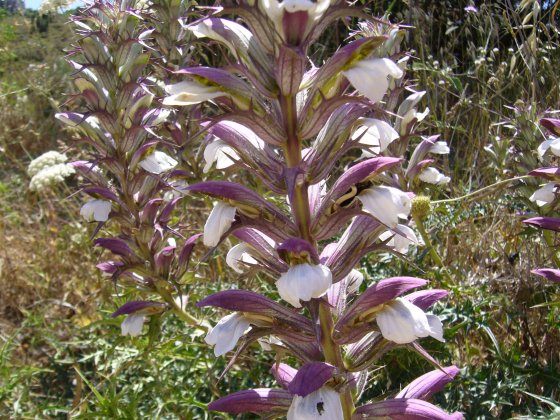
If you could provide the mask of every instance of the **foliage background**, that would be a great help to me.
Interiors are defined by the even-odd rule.
[[[204,406],[215,395],[242,388],[270,384],[268,356],[252,350],[240,360],[252,369],[231,371],[222,381],[216,381],[226,362],[214,358],[200,339],[171,318],[164,319],[163,334],[156,339],[119,337],[119,321],[109,318],[118,303],[111,284],[94,269],[100,253],[91,251],[90,228],[78,219],[80,201],[72,195],[76,180],[41,193],[28,192],[27,162],[47,150],[58,149],[76,157],[80,150],[69,150],[71,139],[53,118],[71,91],[71,71],[63,59],[72,37],[67,12],[42,15],[29,10],[12,13],[0,9],[0,291],[0,418],[204,418]],[[538,210],[527,198],[538,183],[524,179],[459,201],[436,204],[427,222],[432,240],[446,267],[436,267],[425,250],[419,248],[406,263],[384,254],[363,262],[369,278],[378,279],[402,273],[432,279],[432,286],[451,289],[451,297],[436,309],[447,328],[445,345],[426,340],[426,345],[443,364],[454,363],[463,368],[462,374],[436,400],[444,409],[463,411],[468,418],[555,418],[560,398],[560,316],[558,287],[530,275],[530,268],[549,265],[558,240],[520,225],[523,217]],[[460,1],[380,1],[366,5],[380,16],[389,9],[391,20],[412,25],[406,44],[415,58],[408,76],[426,95],[424,102],[432,110],[425,126],[426,135],[440,133],[453,150],[444,168],[453,176],[450,189],[425,189],[434,201],[465,195],[496,182],[524,174],[538,166],[536,148],[544,137],[537,124],[539,118],[560,108],[560,58],[558,16],[552,17],[556,2]],[[388,357],[370,377],[371,395],[391,394],[430,367],[411,352],[400,351],[397,357]],[[215,269],[191,301],[240,280],[221,270],[224,262],[217,256]],[[332,49],[346,29],[342,25],[318,46],[318,51]],[[465,11],[466,6],[476,6],[476,11]]]

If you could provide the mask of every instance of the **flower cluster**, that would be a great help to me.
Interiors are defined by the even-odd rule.
[[[48,151],[30,162],[28,166],[27,173],[31,178],[29,186],[30,190],[35,191],[41,191],[55,184],[63,182],[68,177],[75,173],[73,166],[66,163],[68,159],[67,156],[56,151]]]
[[[395,346],[406,346],[437,364],[417,341],[428,336],[443,341],[443,326],[438,317],[424,312],[448,293],[442,289],[409,292],[428,283],[425,279],[397,277],[369,283],[355,270],[363,256],[373,251],[407,252],[409,244],[419,242],[408,223],[416,184],[420,181],[441,185],[450,180],[435,169],[433,155],[449,153],[449,147],[436,136],[421,139],[406,162],[405,157],[417,123],[427,115],[416,110],[424,92],[410,92],[395,111],[399,96],[406,90],[402,79],[407,57],[398,50],[403,31],[388,23],[382,23],[342,1],[239,1],[234,6],[219,8],[216,14],[187,27],[202,42],[215,41],[229,51],[230,63],[225,67],[187,67],[178,71],[185,79],[166,87],[165,106],[185,106],[211,102],[216,113],[204,123],[209,136],[204,154],[207,172],[215,163],[218,169],[233,167],[247,171],[268,192],[266,196],[235,181],[207,181],[187,186],[186,191],[217,200],[204,226],[203,243],[214,250],[229,236],[240,242],[227,253],[226,263],[237,273],[265,272],[274,278],[280,302],[248,289],[217,292],[197,303],[199,307],[213,306],[232,312],[220,320],[205,338],[219,357],[236,348],[236,356],[257,340],[280,356],[289,354],[300,364],[298,369],[279,362],[271,369],[281,388],[240,391],[210,403],[209,409],[235,414],[248,412],[270,415],[285,415],[290,419],[343,419],[376,417],[461,418],[459,412],[451,415],[424,401],[458,372],[453,366],[418,379],[395,398],[355,407],[367,381],[368,369]],[[318,67],[308,56],[309,47],[338,19],[350,16],[366,20],[350,41]],[[352,162],[341,173],[336,164],[344,160]],[[235,21],[221,17],[233,14],[240,19]]]

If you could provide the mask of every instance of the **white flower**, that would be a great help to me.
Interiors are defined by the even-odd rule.
[[[108,220],[111,209],[111,204],[109,201],[103,200],[98,199],[87,202],[81,207],[80,214],[83,218],[89,222],[95,221],[100,222],[104,222]]]
[[[235,312],[222,318],[211,331],[210,330],[205,338],[205,342],[210,345],[214,345],[214,353],[216,357],[218,357],[232,350],[236,345],[240,337],[246,333],[250,328],[250,323],[248,319],[239,313]]]
[[[230,249],[226,256],[226,264],[239,274],[244,273],[244,268],[248,267],[244,264],[257,264],[257,260],[251,256],[251,246],[245,243],[241,243],[236,245]]]
[[[265,12],[271,19],[279,32],[283,33],[282,19],[285,12],[293,13],[303,11],[307,12],[311,22],[318,20],[324,13],[330,5],[330,0],[319,0],[315,1],[309,0],[285,0],[281,2],[277,0],[262,0],[260,3]]]
[[[545,185],[537,190],[531,195],[530,200],[535,203],[540,207],[545,205],[550,204],[556,199],[555,189],[557,183],[551,182]]]
[[[397,298],[391,303],[386,305],[377,315],[376,321],[384,338],[399,344],[404,344],[412,342],[419,338],[430,336],[440,341],[444,342],[443,333],[443,326],[438,316],[425,314],[422,309],[403,298]]]
[[[75,173],[75,169],[70,164],[62,163],[51,166],[44,167],[40,170],[31,178],[29,186],[30,190],[35,191],[40,191],[53,185],[64,181],[69,176]]]
[[[328,387],[324,386],[304,397],[294,395],[291,405],[287,414],[287,420],[340,420],[344,418],[339,393]]]
[[[357,90],[373,102],[379,102],[385,94],[389,85],[388,76],[398,79],[403,76],[403,71],[392,61],[386,58],[375,58],[358,61],[350,68],[342,73]]]
[[[137,336],[141,334],[143,325],[145,321],[145,316],[141,314],[129,314],[121,324],[121,334],[124,336],[128,335],[133,336]]]
[[[165,153],[160,151],[156,151],[150,155],[146,156],[138,165],[148,172],[155,174],[160,174],[176,166],[178,162]]]
[[[166,86],[165,91],[171,95],[163,99],[163,105],[176,105],[180,106],[197,104],[209,100],[226,95],[226,93],[220,91],[218,87],[210,86],[206,86],[200,83],[193,81],[183,81],[176,84]]]
[[[56,151],[49,151],[31,161],[28,166],[27,171],[28,175],[32,177],[42,170],[42,169],[64,163],[68,160],[67,156]]]
[[[449,183],[451,178],[444,175],[436,169],[432,167],[428,167],[423,170],[419,175],[419,179],[424,182],[439,185],[441,185]]]
[[[384,151],[388,147],[390,143],[399,138],[399,134],[387,123],[383,121],[369,118],[363,118],[358,121],[360,125],[352,135],[352,139],[355,140],[359,138],[359,144],[366,146],[368,146],[368,150],[363,152],[365,155],[372,156]]]
[[[297,308],[301,307],[300,300],[305,301],[321,297],[329,288],[332,284],[332,274],[329,268],[323,265],[314,265],[305,263],[290,267],[287,272],[283,273],[276,283],[280,297],[292,305]]]
[[[408,195],[400,190],[392,187],[380,186],[364,190],[358,197],[362,203],[362,209],[377,218],[379,221],[392,228],[397,226],[399,218],[406,219],[410,213],[411,207],[411,201]]]
[[[212,26],[213,24],[211,19],[205,19],[196,25],[187,27],[197,38],[202,38],[207,37],[211,39],[225,44],[236,57],[238,57],[238,51],[234,42],[215,31]],[[253,36],[251,32],[243,26],[237,23],[227,19],[219,19],[219,25],[222,26],[222,31],[226,30],[236,35],[236,40],[242,43],[242,49],[248,50]]]
[[[541,143],[538,148],[538,153],[539,157],[542,157],[549,148],[553,154],[560,157],[560,137],[556,138],[557,137],[550,137],[550,138]]]
[[[236,208],[228,205],[222,202],[218,202],[214,207],[209,216],[204,226],[203,241],[204,245],[210,247],[216,246],[219,242],[222,236],[231,226],[234,220],[236,212]]]
[[[359,271],[355,269],[352,269],[350,273],[346,276],[347,286],[347,294],[350,294],[355,292],[358,291],[358,290],[364,279],[364,275]]]
[[[387,231],[380,235],[379,240],[384,241],[392,236],[392,238],[388,241],[386,245],[392,248],[397,252],[403,254],[407,254],[410,245],[414,244],[418,244],[418,240],[414,231],[409,227],[405,225],[399,224],[397,226],[396,232]]]
[[[448,154],[450,153],[450,149],[446,142],[444,141],[436,141],[433,146],[432,146],[428,152],[428,153],[439,154]]]

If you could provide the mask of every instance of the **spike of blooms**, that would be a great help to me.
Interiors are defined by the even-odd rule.
[[[80,214],[88,222],[97,222],[94,244],[112,254],[111,260],[97,265],[119,288],[134,296],[140,296],[146,300],[127,302],[113,316],[126,315],[121,325],[121,334],[133,336],[140,335],[147,317],[159,317],[169,309],[188,324],[199,325],[198,321],[190,315],[181,298],[188,294],[188,288],[179,281],[187,272],[191,255],[199,235],[190,236],[182,227],[188,224],[188,215],[175,211],[180,198],[174,197],[175,189],[184,184],[187,171],[179,169],[181,158],[177,152],[185,146],[181,137],[173,136],[178,130],[173,130],[175,111],[161,108],[154,98],[163,94],[163,87],[153,81],[162,75],[161,69],[171,65],[172,57],[162,54],[152,54],[155,41],[148,36],[153,30],[146,30],[140,11],[127,1],[108,2],[102,0],[93,3],[74,18],[78,34],[70,63],[75,70],[76,94],[71,97],[82,107],[83,112],[63,112],[56,117],[78,136],[80,141],[91,146],[87,152],[87,160],[74,161],[70,168],[81,176],[81,192],[91,198],[81,207]],[[67,161],[64,155],[50,153],[33,162],[29,169],[37,178],[47,163]],[[186,9],[168,4],[142,16],[148,19],[160,13],[171,16]],[[160,32],[157,39],[163,43],[166,36],[180,36],[170,30]],[[107,231],[103,225],[111,216],[113,229]],[[175,43],[169,38],[167,47]]]
[[[117,281],[125,280],[159,300],[157,308],[148,300],[125,304],[115,314],[128,316],[121,326],[123,334],[138,335],[147,316],[156,317],[170,308],[191,325],[197,324],[176,298],[189,290],[183,282],[196,241],[202,236],[203,245],[214,249],[233,235],[239,242],[225,256],[228,267],[248,278],[261,271],[274,280],[278,290],[273,299],[251,290],[225,290],[202,299],[196,306],[212,306],[229,312],[207,334],[205,340],[219,357],[239,347],[231,363],[256,340],[264,343],[279,358],[298,362],[299,369],[278,368],[275,374],[282,389],[242,390],[208,404],[209,409],[235,414],[250,413],[294,419],[346,419],[388,412],[405,416],[411,412],[446,418],[443,410],[415,398],[387,399],[356,407],[371,367],[392,348],[404,343],[434,364],[434,360],[416,341],[429,336],[443,341],[443,326],[439,318],[424,312],[447,292],[429,289],[404,295],[409,290],[427,285],[427,280],[403,276],[373,282],[355,270],[365,255],[391,247],[398,253],[407,253],[410,243],[419,243],[408,222],[417,181],[438,156],[449,152],[447,145],[436,136],[421,138],[411,155],[407,149],[423,116],[415,110],[424,93],[411,94],[397,110],[399,95],[407,89],[399,47],[403,30],[389,23],[369,17],[343,46],[317,68],[308,55],[312,44],[340,19],[350,22],[367,16],[362,9],[342,2],[298,0],[243,0],[221,4],[219,16],[235,15],[235,21],[213,15],[187,27],[196,42],[218,42],[229,55],[223,68],[201,66],[185,67],[197,50],[185,46],[152,68],[150,32],[135,33],[136,14],[127,9],[95,3],[83,18],[79,43],[80,63],[75,63],[79,95],[87,103],[88,113],[65,113],[59,117],[95,147],[91,161],[104,166],[99,174],[80,164],[79,169],[89,182],[82,191],[100,202],[110,203],[110,218],[122,227],[118,235],[95,239],[95,245],[114,254],[114,259],[98,266]],[[172,154],[190,148],[191,120],[200,125],[197,138],[206,137],[205,165],[190,165],[191,170],[234,167],[248,173],[225,172],[226,180],[209,180],[178,188],[186,182],[185,160],[193,153]],[[177,205],[186,195],[216,200],[201,232],[185,239],[186,216]],[[96,213],[100,206],[91,204],[83,210],[88,219],[105,219],[108,215]],[[441,381],[422,379],[422,393],[435,392]],[[100,24],[106,20],[117,28],[133,28],[124,35]],[[367,160],[352,161],[360,150],[365,150]],[[166,78],[163,90],[157,76]],[[344,168],[335,166],[341,162],[351,162]],[[175,69],[172,78],[164,69]],[[250,178],[250,187],[241,184]]]

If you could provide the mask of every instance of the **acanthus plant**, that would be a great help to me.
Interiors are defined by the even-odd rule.
[[[124,0],[115,2],[95,1],[74,18],[79,38],[68,60],[75,70],[75,83],[78,93],[71,98],[73,102],[85,107],[85,112],[64,112],[56,117],[76,131],[80,143],[89,146],[88,159],[72,162],[73,167],[83,178],[82,193],[90,197],[80,211],[85,220],[96,224],[94,245],[112,253],[112,259],[98,264],[98,268],[112,279],[118,292],[127,296],[140,294],[141,299],[129,301],[118,309],[112,316],[126,315],[121,326],[123,335],[140,335],[145,320],[152,319],[155,325],[159,317],[170,310],[189,325],[201,324],[186,310],[187,297],[194,275],[188,268],[195,243],[200,236],[188,228],[190,220],[187,213],[176,211],[185,199],[175,190],[185,185],[191,174],[180,167],[181,153],[186,145],[170,112],[156,103],[153,73],[152,50],[147,44],[154,30],[147,28],[145,11],[137,10],[133,1]],[[164,132],[177,134],[163,137]]]
[[[209,404],[209,409],[233,414],[254,413],[267,417],[286,416],[290,419],[411,418],[462,418],[460,413],[448,414],[425,400],[451,380],[458,370],[454,367],[442,368],[417,341],[429,335],[443,342],[443,326],[438,317],[424,312],[448,293],[444,290],[409,291],[427,285],[427,280],[401,276],[373,282],[360,294],[363,275],[354,269],[365,255],[373,251],[405,252],[416,237],[407,224],[414,194],[407,190],[432,162],[427,153],[447,153],[447,146],[433,137],[422,140],[405,169],[403,157],[415,123],[423,117],[415,108],[422,94],[414,93],[404,101],[396,117],[388,112],[404,89],[398,82],[404,73],[396,62],[405,56],[397,51],[401,30],[341,1],[240,1],[215,9],[215,15],[188,26],[202,42],[215,41],[229,50],[230,65],[220,68],[198,66],[178,70],[185,80],[169,86],[163,104],[175,106],[212,102],[217,112],[204,124],[210,136],[205,155],[208,165],[216,162],[221,169],[234,165],[249,172],[266,197],[238,182],[209,181],[187,186],[186,191],[217,199],[204,227],[203,243],[214,250],[230,235],[240,240],[225,258],[234,271],[249,274],[260,271],[272,276],[280,299],[273,299],[249,290],[223,290],[200,301],[198,307],[212,306],[230,311],[205,337],[220,356],[237,347],[236,356],[258,339],[265,348],[276,351],[279,362],[272,369],[280,388],[239,391]],[[440,369],[420,378],[393,398],[356,406],[367,382],[368,370],[395,346],[409,346]],[[353,40],[339,49],[319,67],[308,58],[309,47],[332,25],[347,17],[366,20]],[[430,170],[422,178],[441,184],[447,181]],[[279,361],[288,354],[299,362],[298,370]],[[395,157],[382,154],[393,142]],[[238,16],[239,21],[224,19],[224,15]],[[358,159],[360,149],[366,152],[365,159]],[[339,163],[343,161],[351,162],[343,169]]]
[[[544,216],[539,216],[524,220],[523,223],[542,229],[544,229],[544,237],[548,244],[553,250],[553,260],[557,268],[539,268],[532,270],[532,273],[543,277],[554,282],[560,282],[560,260],[557,255],[554,246],[553,239],[549,236],[549,232],[556,232],[560,231],[560,218],[554,216],[553,210],[557,201],[558,186],[560,182],[560,168],[555,166],[550,166],[532,170],[528,175],[545,179],[546,183],[533,193],[529,199],[545,210]],[[549,135],[547,139],[539,145],[538,150],[539,158],[543,158],[546,152],[551,153],[555,156],[560,156],[560,119],[548,118],[543,118],[540,122],[544,129],[548,131]]]

